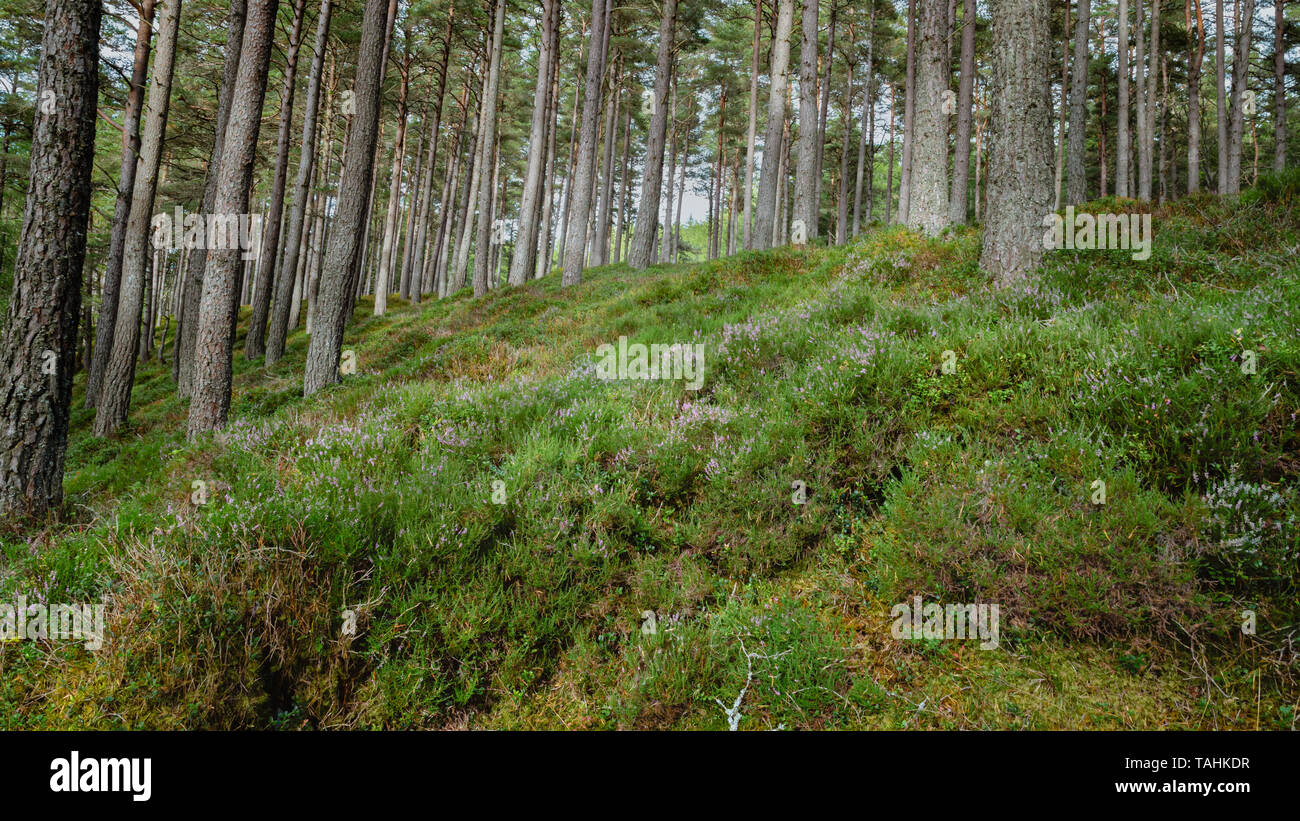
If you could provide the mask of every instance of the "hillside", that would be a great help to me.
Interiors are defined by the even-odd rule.
[[[621,265],[588,271],[581,286],[560,290],[558,275],[473,299],[466,293],[374,317],[363,298],[343,347],[356,353],[357,373],[310,401],[300,395],[306,335],[291,336],[286,358],[268,371],[238,357],[229,429],[190,445],[168,367],[155,362],[138,371],[129,426],[114,440],[93,439],[78,377],[65,487],[70,523],[4,535],[0,603],[37,589],[47,602],[107,600],[107,641],[95,653],[65,642],[0,643],[0,727],[7,728],[973,728],[1295,728],[1300,465],[1300,212],[1292,184],[1270,183],[1236,201],[1190,198],[1155,210],[1153,255],[1136,262],[1127,251],[1053,251],[1038,279],[1018,290],[992,290],[976,267],[980,235],[972,228],[932,241],[900,229],[876,229],[849,246],[780,250],[635,272]],[[600,380],[594,352],[623,335],[632,343],[703,343],[706,376],[698,392],[675,380]],[[935,603],[997,603],[1002,616],[998,645],[893,637],[891,609],[918,596]],[[1109,199],[1088,207],[1121,212],[1138,203]],[[1257,355],[1256,373],[1243,373],[1242,351]],[[1256,613],[1256,634],[1242,632],[1245,610]]]

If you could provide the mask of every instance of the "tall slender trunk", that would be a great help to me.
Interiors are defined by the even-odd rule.
[[[355,110],[345,147],[344,172],[338,194],[338,204],[321,273],[319,303],[310,340],[304,376],[304,393],[310,396],[327,385],[338,383],[340,356],[349,300],[350,271],[360,248],[358,241],[366,214],[366,196],[370,188],[381,103],[380,92],[384,75],[383,44],[396,9],[396,0],[366,0],[361,31],[354,92]]]
[[[88,370],[84,406],[95,407],[106,370],[116,323],[126,232],[140,148],[140,122],[143,109],[148,70],[155,0],[143,0],[140,6],[132,74],[124,112],[122,131],[122,153],[109,250],[101,285],[101,298],[91,363]],[[4,174],[0,171],[0,204],[3,200]],[[8,133],[6,129],[4,152],[7,160],[8,146]]]
[[[267,366],[274,364],[283,356],[288,330],[301,246],[311,181],[314,175],[318,116],[322,85],[321,81],[332,11],[332,0],[322,0],[318,17],[313,59],[309,76],[299,161],[294,188],[294,199],[290,213],[282,271],[284,275],[276,280],[265,357]],[[326,147],[331,143],[332,136],[330,127],[332,111],[328,111],[324,138]]]
[[[146,273],[149,259],[149,231],[166,129],[180,15],[180,0],[162,0],[155,56],[155,70],[150,82],[140,154],[140,164],[136,175],[124,246],[122,278],[116,324],[97,408],[94,430],[95,436],[106,436],[117,430],[127,419],[134,378]]]
[[[418,209],[413,253],[410,262],[412,286],[414,301],[419,304],[424,293],[430,292],[433,284],[427,273],[428,240],[431,217],[434,172],[436,167],[444,101],[446,96],[454,9],[454,4],[450,4],[442,40],[442,52],[439,64],[437,89],[434,95],[432,121],[429,125],[429,151],[422,186],[422,197]],[[445,204],[440,211],[445,211]]]
[[[281,95],[276,159],[270,203],[264,223],[263,243],[259,253],[257,282],[252,299],[252,312],[245,345],[245,357],[254,360],[265,353],[267,324],[273,285],[277,272],[277,254],[280,248],[280,241],[285,188],[288,174],[289,154],[289,140],[295,96],[297,66],[302,36],[302,24],[307,0],[295,0],[292,27]],[[290,267],[288,276],[293,277],[297,272]]]
[[[1233,53],[1233,87],[1230,101],[1227,178],[1224,193],[1232,195],[1240,193],[1241,175],[1241,161],[1244,121],[1243,99],[1248,81],[1248,60],[1250,51],[1255,0],[1243,0],[1240,23],[1236,32],[1237,38]]]
[[[811,239],[818,235],[818,204],[816,198],[817,155],[819,151],[817,96],[818,64],[818,28],[819,0],[803,0],[803,12],[801,25],[802,41],[800,56],[799,95],[799,130],[793,219],[804,224],[806,238]]]
[[[1058,113],[1059,119],[1057,130],[1053,212],[1061,208],[1066,163],[1067,119],[1069,104],[1069,88],[1071,49],[1071,43],[1068,37],[1064,39],[1061,69],[1061,102]],[[1070,28],[1070,5],[1067,1],[1063,6],[1064,16],[1063,31],[1068,32]]]
[[[889,138],[887,188],[885,203],[885,225],[891,224],[891,210],[893,206],[893,189],[895,162],[895,135],[896,115],[895,111],[896,85],[890,81]]]
[[[1067,166],[1067,204],[1080,205],[1086,198],[1086,146],[1089,53],[1090,0],[1077,0],[1077,19],[1075,25],[1075,32],[1068,135]]]
[[[784,131],[787,124],[787,103],[788,73],[791,30],[793,26],[793,0],[778,0],[778,18],[771,51],[770,83],[766,129],[763,147],[763,156],[752,240],[754,249],[761,250],[772,246],[778,223],[777,215]]]
[[[402,198],[402,187],[407,123],[409,118],[408,103],[410,72],[410,56],[408,50],[403,58],[400,70],[401,80],[397,105],[397,118],[394,139],[394,153],[388,189],[389,197],[380,249],[380,259],[375,278],[376,285],[373,315],[382,317],[386,312],[388,295],[392,290],[391,276],[395,242]]]
[[[1285,73],[1286,69],[1284,35],[1284,0],[1274,0],[1275,21],[1274,32],[1274,103],[1273,107],[1274,125],[1274,151],[1273,170],[1280,173],[1285,169],[1286,151],[1286,114]]]
[[[910,214],[912,172],[914,147],[915,105],[916,81],[916,0],[909,0],[907,12],[907,29],[904,98],[903,142],[900,177],[898,211],[897,218],[899,222],[907,223]]]
[[[1150,70],[1146,82],[1145,121],[1142,132],[1143,147],[1140,153],[1139,182],[1139,198],[1146,200],[1152,199],[1153,167],[1155,160],[1155,135],[1159,93],[1159,77],[1161,61],[1160,44],[1161,0],[1153,0],[1149,55]]]
[[[1148,101],[1147,83],[1155,81],[1148,77],[1146,55],[1146,40],[1144,20],[1144,0],[1133,0],[1136,14],[1135,25],[1135,72],[1137,167],[1137,183],[1135,195],[1139,199],[1149,199],[1151,163],[1148,153],[1147,128],[1149,121],[1147,113]]]
[[[240,58],[247,12],[247,0],[232,0],[227,19],[222,82],[219,94],[212,149],[205,177],[202,211],[204,215],[211,214],[215,204],[217,176]],[[198,312],[208,249],[204,247],[190,251],[177,337],[177,353],[173,361],[173,376],[177,383],[177,392],[181,397],[189,396],[192,389],[194,370],[194,347],[199,319]]]
[[[754,0],[754,19],[749,100],[749,112],[743,196],[743,247],[747,250],[752,249],[754,184],[755,149],[757,125],[759,57],[761,42],[762,0]]]
[[[949,206],[949,220],[954,224],[966,224],[967,212],[974,84],[974,54],[977,11],[975,0],[963,0],[963,22],[959,70],[960,74],[957,102],[957,122]]]
[[[1128,0],[1118,0],[1117,77],[1117,102],[1116,167],[1115,194],[1119,197],[1126,197],[1130,195],[1128,154],[1130,142],[1129,129],[1130,109],[1129,86],[1129,39]]]
[[[555,168],[557,160],[557,134],[559,126],[559,34],[562,6],[557,6],[554,40],[555,54],[552,64],[546,150],[546,171],[542,197],[539,203],[540,219],[538,243],[534,273],[534,278],[540,278],[551,270],[554,233],[553,229],[555,208],[554,197]],[[629,110],[629,123],[631,115]]]
[[[1194,6],[1196,31],[1193,48],[1189,56],[1188,79],[1188,143],[1187,166],[1187,190],[1190,195],[1200,191],[1200,169],[1201,113],[1200,98],[1201,74],[1205,49],[1205,32],[1201,4],[1202,0],[1188,0],[1189,6]],[[1191,22],[1189,18],[1187,28],[1191,32]]]
[[[488,289],[494,232],[492,223],[491,206],[495,189],[493,182],[497,169],[495,159],[498,96],[500,83],[501,47],[503,37],[506,0],[496,0],[494,7],[495,15],[492,44],[490,54],[486,95],[481,103],[484,110],[484,159],[492,157],[493,161],[480,169],[481,177],[478,204],[478,217],[474,258],[473,286],[475,297],[483,296]]]
[[[204,275],[194,353],[194,380],[186,435],[191,440],[203,433],[224,427],[230,406],[235,312],[238,305],[238,279],[244,264],[238,244],[210,250]],[[250,0],[234,97],[230,111],[218,177],[215,212],[219,215],[238,215],[248,213],[249,196],[279,0]]]
[[[618,204],[612,262],[617,263],[622,262],[624,254],[623,241],[627,220],[627,214],[630,202],[629,178],[632,114],[630,107],[625,115],[624,136],[620,178]]]
[[[652,112],[647,139],[646,157],[636,221],[627,262],[633,269],[643,269],[651,264],[657,237],[668,113],[667,108],[669,86],[672,74],[672,59],[674,51],[678,0],[664,0],[660,22]]]
[[[550,108],[552,63],[558,59],[558,16],[559,0],[544,0],[538,64],[533,110],[530,125],[527,160],[520,206],[520,223],[508,280],[511,286],[523,285],[536,268],[536,252],[539,227],[539,203],[542,194],[546,152],[539,149],[547,142],[547,124]]]

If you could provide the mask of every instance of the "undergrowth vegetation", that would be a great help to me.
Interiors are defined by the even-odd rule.
[[[1194,197],[1156,210],[1152,258],[1136,262],[1127,251],[1053,251],[1036,279],[998,291],[978,272],[979,233],[967,228],[932,242],[900,229],[876,229],[848,247],[789,249],[639,272],[612,265],[561,291],[558,278],[371,315],[363,299],[343,346],[356,352],[359,374],[309,401],[300,392],[306,335],[292,336],[285,360],[268,371],[237,356],[231,426],[191,446],[165,364],[140,367],[129,427],[113,441],[90,436],[92,414],[75,398],[63,521],[38,531],[9,531],[0,546],[0,601],[107,602],[107,643],[96,653],[66,642],[0,643],[0,728],[615,727],[739,729],[864,727],[1295,728],[1300,442],[1300,233],[1294,181],[1270,180],[1236,202]],[[1002,615],[1001,647],[892,637],[890,608],[917,595],[930,602],[996,602]],[[698,392],[677,381],[601,380],[594,349],[623,335],[638,343],[703,343],[707,376]],[[1136,202],[1105,200],[1092,210],[1137,208]],[[1255,613],[1255,634],[1242,631],[1244,610]]]

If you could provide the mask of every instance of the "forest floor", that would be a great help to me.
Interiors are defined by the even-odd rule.
[[[931,241],[898,229],[874,229],[846,247],[786,249],[636,272],[619,265],[587,271],[581,286],[560,290],[558,278],[413,306],[398,302],[380,319],[363,299],[345,339],[358,371],[311,400],[300,396],[306,334],[294,334],[285,360],[268,370],[238,352],[229,429],[191,444],[166,365],[140,367],[128,427],[114,440],[93,439],[77,383],[62,523],[0,535],[0,602],[107,602],[106,639],[96,652],[70,641],[0,641],[0,728],[895,728],[1296,729],[1300,489],[1300,203],[1294,176],[1227,202],[1206,195],[1155,208],[1152,257],[1138,261],[1127,251],[1052,251],[1034,281],[995,291],[977,269],[979,234],[971,228]],[[702,343],[707,374],[699,391],[680,380],[601,380],[594,351],[624,334],[631,342]],[[999,641],[895,638],[893,608],[918,596],[935,604],[998,604]],[[1137,202],[1092,202],[1092,211],[1134,211]]]

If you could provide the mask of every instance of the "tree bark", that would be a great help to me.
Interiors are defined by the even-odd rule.
[[[987,212],[979,267],[1003,287],[1024,279],[1039,263],[1043,254],[1042,219],[1049,211],[1052,196],[1051,163],[1051,111],[1049,69],[1052,59],[1052,45],[1048,27],[1049,3],[1045,0],[992,0],[993,86],[989,152]]]
[[[487,92],[481,103],[484,111],[484,159],[488,160],[480,169],[481,178],[478,194],[478,217],[474,258],[473,288],[476,297],[482,297],[488,290],[494,232],[491,208],[494,191],[493,181],[496,173],[495,150],[497,130],[497,110],[500,79],[501,46],[504,28],[505,0],[498,0],[495,4],[495,18],[490,56]]]
[[[394,140],[394,153],[388,189],[388,200],[380,249],[380,255],[375,277],[375,296],[373,308],[373,316],[383,316],[386,312],[388,296],[392,289],[392,274],[394,253],[402,196],[402,187],[407,124],[409,118],[408,101],[410,74],[410,55],[408,49],[403,57],[400,69],[401,78],[397,107],[397,119]]]
[[[283,265],[284,275],[275,281],[275,293],[272,305],[271,320],[265,355],[266,365],[273,365],[282,358],[289,329],[294,290],[306,218],[306,210],[315,168],[318,114],[321,95],[321,82],[332,9],[332,0],[322,0],[318,18],[313,58],[309,78],[298,169],[295,181],[294,201],[290,214]],[[327,128],[324,138],[327,146],[332,137]]]
[[[103,381],[116,323],[126,231],[140,150],[140,122],[145,98],[155,0],[143,0],[140,6],[132,75],[123,118],[122,154],[108,256],[102,280],[100,306],[95,331],[95,340],[87,380],[85,407],[95,407]],[[0,175],[0,190],[5,182]]]
[[[901,162],[897,218],[900,223],[907,224],[910,212],[912,173],[913,168],[916,82],[916,0],[909,0],[907,12],[907,25],[903,125],[903,141]]]
[[[1195,21],[1196,27],[1195,42],[1189,56],[1188,79],[1188,119],[1187,190],[1190,195],[1200,191],[1200,139],[1201,117],[1200,96],[1201,74],[1205,49],[1205,33],[1200,0],[1188,0],[1195,8]],[[1190,19],[1188,29],[1191,32]]]
[[[1129,183],[1129,166],[1128,162],[1130,141],[1129,130],[1130,107],[1129,88],[1129,38],[1128,0],[1118,0],[1117,79],[1117,99],[1116,170],[1115,192],[1117,197],[1126,197],[1130,196]]]
[[[195,373],[186,435],[191,441],[201,434],[224,427],[230,406],[234,320],[238,304],[238,279],[244,263],[238,243],[232,248],[209,249],[203,280],[195,348]],[[233,103],[230,112],[218,176],[215,214],[228,216],[248,214],[249,197],[279,0],[250,0]]]
[[[1231,195],[1239,194],[1241,181],[1241,160],[1244,122],[1243,99],[1248,79],[1248,61],[1251,43],[1252,23],[1256,0],[1245,0],[1242,4],[1242,15],[1233,54],[1233,87],[1230,102],[1227,178],[1224,193]]]
[[[1285,170],[1286,146],[1285,48],[1284,37],[1284,0],[1274,0],[1275,21],[1274,38],[1274,150],[1273,171],[1279,173]]]
[[[542,194],[544,165],[547,158],[544,148],[547,138],[547,122],[550,109],[552,62],[558,59],[558,31],[556,16],[559,0],[544,0],[537,75],[528,143],[528,155],[521,198],[519,230],[507,282],[512,286],[524,285],[536,267],[536,252],[539,227],[539,204]]]
[[[975,0],[963,0],[963,23],[960,59],[960,75],[957,102],[957,117],[955,147],[949,203],[949,221],[954,224],[966,224],[967,212],[974,84],[974,59],[977,13]]]
[[[277,274],[277,256],[279,252],[285,188],[287,180],[289,157],[289,141],[296,87],[296,77],[306,0],[295,0],[289,47],[281,95],[276,161],[270,203],[265,221],[262,247],[259,253],[257,279],[252,299],[252,311],[245,343],[245,357],[252,361],[265,354],[268,315],[274,282]],[[290,266],[286,277],[296,277],[296,268]],[[303,150],[310,153],[313,147],[305,143]]]
[[[1078,205],[1086,199],[1086,140],[1088,83],[1090,7],[1090,0],[1077,0],[1077,16],[1075,31],[1068,137],[1067,162],[1067,204]]]
[[[227,34],[221,88],[219,95],[212,150],[205,177],[202,214],[206,215],[211,213],[215,203],[217,176],[239,63],[247,12],[247,0],[232,0],[227,20]],[[183,397],[189,396],[192,389],[194,369],[194,345],[197,331],[199,303],[208,250],[204,247],[190,251],[187,273],[177,339],[177,354],[173,363],[173,375],[177,382],[177,393]]]
[[[778,0],[777,25],[771,50],[770,83],[766,129],[763,148],[763,156],[752,240],[754,249],[763,250],[772,246],[777,225],[777,204],[784,130],[787,124],[787,106],[786,95],[789,79],[788,74],[791,30],[793,26],[793,0]]]
[[[759,54],[761,44],[762,0],[754,0],[755,15],[754,19],[749,100],[749,112],[743,196],[743,247],[747,250],[753,249],[752,240],[754,216],[753,208],[754,192],[754,176],[758,99]]]
[[[803,222],[808,240],[818,235],[818,204],[815,200],[816,194],[817,154],[819,150],[817,97],[818,61],[818,28],[819,0],[803,0],[803,12],[801,25],[802,39],[800,58],[799,97],[799,129],[793,219]]]
[[[32,130],[28,187],[9,304],[0,346],[0,466],[0,514],[14,519],[41,516],[60,506],[82,295],[83,267],[90,206],[98,84],[101,4],[98,0],[48,0],[37,80],[39,98]],[[44,106],[47,91],[53,93],[54,107]]]
[[[947,21],[946,0],[919,0],[918,51],[915,63],[915,75],[912,152],[911,196],[906,225],[930,236],[937,236],[948,224],[949,217],[947,169],[947,116],[943,111],[943,99],[949,86],[948,73],[945,66]]]
[[[646,158],[635,227],[632,235],[628,258],[629,265],[636,270],[650,266],[657,237],[668,113],[667,108],[676,30],[677,0],[664,0],[660,24],[652,113],[647,140]]]
[[[180,14],[180,0],[162,0],[154,75],[150,83],[140,157],[140,163],[135,180],[124,248],[123,271],[117,318],[94,425],[95,436],[107,436],[126,421],[134,378],[146,273],[149,259],[150,223],[166,128]]]
[[[1149,55],[1150,71],[1146,81],[1147,98],[1145,108],[1145,121],[1142,134],[1144,143],[1141,155],[1143,164],[1139,169],[1140,199],[1152,200],[1153,170],[1155,159],[1155,145],[1156,113],[1158,108],[1159,86],[1158,80],[1161,62],[1160,45],[1161,0],[1153,0]]]
[[[304,376],[304,394],[310,396],[326,386],[339,382],[339,363],[349,301],[350,272],[361,249],[359,241],[366,216],[366,197],[371,185],[381,103],[380,92],[384,74],[383,45],[391,17],[384,8],[397,0],[367,0],[363,17],[354,95],[355,110],[345,147],[344,170],[339,191],[337,208],[321,273],[319,303],[310,340]]]

